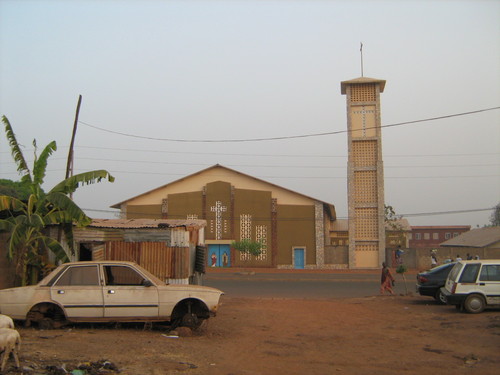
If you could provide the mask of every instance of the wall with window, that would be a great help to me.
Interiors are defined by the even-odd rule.
[[[471,227],[469,226],[412,226],[409,236],[409,248],[427,248],[438,247],[442,243],[465,232],[470,231]]]

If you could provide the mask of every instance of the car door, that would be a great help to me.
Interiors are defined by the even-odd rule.
[[[68,319],[75,318],[102,318],[104,313],[103,293],[99,275],[99,269],[98,265],[74,265],[66,268],[59,276],[55,282],[51,285],[50,290],[51,299],[62,306]]]
[[[479,287],[484,293],[487,299],[487,303],[490,305],[496,305],[500,304],[500,265],[494,264],[483,264],[479,278]]]
[[[120,265],[110,264],[102,266],[105,280],[105,285],[103,289],[104,295],[104,316],[108,318],[116,318],[124,320],[139,320],[142,318],[157,318],[159,313],[158,287],[149,280],[137,270],[131,266],[127,265]]]

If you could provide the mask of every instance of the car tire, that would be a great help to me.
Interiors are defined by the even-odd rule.
[[[55,328],[54,322],[55,321],[49,318],[45,318],[38,321],[38,328],[41,330],[51,330]]]
[[[484,299],[481,295],[475,294],[471,294],[466,298],[464,302],[464,306],[465,310],[469,313],[481,313],[484,309],[486,304]]]
[[[437,293],[436,291],[435,299],[439,304],[443,304],[443,305],[447,304],[447,301],[445,295],[438,289]]]

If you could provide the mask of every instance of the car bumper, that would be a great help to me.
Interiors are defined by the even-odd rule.
[[[429,287],[431,286],[425,286],[417,284],[416,285],[416,292],[421,295],[424,296],[429,296],[434,297],[440,288],[435,286]]]
[[[447,304],[450,305],[461,305],[468,295],[464,294],[453,294],[449,292],[446,288],[442,287],[441,289],[441,293],[445,296]]]

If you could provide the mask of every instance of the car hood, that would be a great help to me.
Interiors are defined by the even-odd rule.
[[[187,284],[168,284],[166,285],[162,285],[158,286],[159,290],[174,291],[181,291],[193,293],[212,293],[221,295],[225,293],[220,290],[212,287],[211,287]]]

